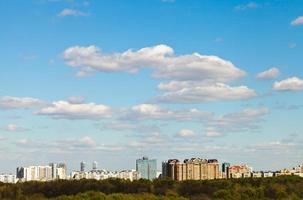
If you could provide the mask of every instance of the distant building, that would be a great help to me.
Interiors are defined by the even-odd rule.
[[[118,177],[121,179],[129,180],[131,181],[138,180],[140,179],[140,175],[139,172],[138,172],[135,170],[122,170],[124,171],[120,171]]]
[[[66,177],[66,165],[63,163],[50,163],[49,166],[51,167],[52,171],[52,178],[53,180],[60,179],[65,179]]]
[[[118,178],[132,181],[140,179],[140,175],[139,174],[136,170],[125,170],[118,172],[109,171],[105,170],[90,170],[92,171],[85,172],[77,171],[73,171],[71,174],[71,178],[76,180],[85,179],[89,179],[102,180],[110,178]]]
[[[80,170],[81,172],[85,172],[86,163],[82,161],[80,164]]]
[[[21,181],[49,181],[59,179],[65,179],[66,177],[66,168],[65,164],[61,163],[60,164],[52,163],[51,164],[44,166],[34,166],[22,167],[18,167],[16,171],[16,177]]]
[[[152,180],[156,178],[157,178],[157,163],[156,159],[149,159],[146,157],[141,158],[143,159],[137,159],[136,162],[136,171],[138,171],[140,175],[141,178],[146,179]]]
[[[252,170],[252,168],[247,165],[234,165],[229,167],[229,174],[228,178],[242,178],[251,177],[252,175],[251,176]]]
[[[92,170],[97,170],[98,168],[98,162],[94,161],[92,165]]]
[[[21,180],[22,181],[46,181],[53,180],[52,175],[52,168],[49,166],[30,166],[28,167],[18,167],[17,170],[17,178]]]
[[[0,174],[0,182],[5,183],[16,183],[17,181],[16,175],[8,174]]]
[[[220,178],[219,165],[218,161],[215,159],[208,159],[192,158],[190,159],[185,159],[183,163],[176,159],[171,159],[167,161],[162,163],[162,177],[168,177],[174,180],[182,181],[183,180],[199,180],[216,179]]]
[[[222,164],[222,178],[229,178],[229,171],[230,163],[225,163],[227,162],[223,163]]]

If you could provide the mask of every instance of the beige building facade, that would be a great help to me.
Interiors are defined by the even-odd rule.
[[[220,178],[219,165],[218,161],[215,159],[209,159],[211,160],[196,158],[192,158],[190,159],[185,159],[184,162],[180,162],[180,161],[176,159],[172,159],[162,163],[162,176],[164,177],[168,177],[174,180],[182,181],[183,180],[203,180],[216,179]]]

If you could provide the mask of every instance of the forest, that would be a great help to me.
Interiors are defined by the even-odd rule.
[[[279,176],[281,177],[265,178],[223,179],[218,180],[193,181],[195,180],[178,182],[168,179],[157,179],[153,181],[144,180],[132,181],[117,179],[110,179],[98,181],[96,180],[61,180],[49,182],[29,182],[13,184],[8,184],[0,183],[0,199],[3,200],[133,200],[137,199],[148,200],[199,200],[224,199],[233,200],[258,199],[262,200],[279,199],[289,199],[294,200],[299,199],[303,199],[303,178],[296,176]]]

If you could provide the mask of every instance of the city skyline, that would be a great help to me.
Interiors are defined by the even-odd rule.
[[[90,161],[97,161],[96,166],[112,170],[133,169],[135,159],[145,156],[162,161],[172,158],[188,158],[199,157],[231,163],[245,163],[257,169],[276,170],[303,164],[303,154],[302,120],[303,112],[303,63],[302,59],[303,45],[303,3],[298,0],[287,1],[283,0],[253,1],[235,0],[222,2],[207,0],[203,1],[187,0],[136,0],[132,1],[116,0],[32,0],[28,1],[1,1],[0,6],[0,24],[2,28],[0,36],[1,69],[0,80],[0,173],[10,173],[15,166],[27,166],[40,163],[63,162],[72,168],[78,168],[82,160],[91,167]]]

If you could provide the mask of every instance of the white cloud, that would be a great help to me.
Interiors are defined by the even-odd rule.
[[[246,108],[238,112],[229,113],[224,115],[214,117],[213,119],[208,121],[206,125],[207,125],[206,133],[210,131],[209,135],[216,135],[216,131],[219,134],[221,133],[222,135],[227,133],[240,132],[248,132],[255,131],[259,129],[259,123],[263,118],[265,115],[269,113],[269,112],[268,108],[262,107],[260,108]]]
[[[91,119],[96,120],[110,117],[112,113],[112,109],[109,107],[104,105],[92,103],[83,103],[73,104],[69,102],[65,101],[56,101],[58,102],[54,102],[51,106],[47,107],[41,109],[37,114],[50,116],[54,118],[65,119]]]
[[[74,16],[86,16],[89,14],[87,13],[73,9],[71,9],[65,8],[67,9],[63,9],[58,15],[59,17]]]
[[[201,121],[209,119],[212,115],[211,113],[207,112],[203,112],[196,109],[182,110],[174,110],[164,109],[159,106],[160,105],[152,104],[142,104],[134,106],[133,106],[131,110],[123,117],[123,119],[130,120],[175,120],[179,121],[186,120],[192,121],[196,120]]]
[[[81,96],[72,96],[68,98],[68,102],[72,104],[81,104],[85,102],[85,98]]]
[[[8,124],[4,129],[5,131],[14,132],[21,132],[29,130],[28,129],[21,127],[15,124]]]
[[[253,145],[249,145],[248,148],[249,149],[253,151],[272,151],[279,154],[282,153],[288,152],[292,152],[292,154],[294,150],[297,151],[297,150],[302,148],[302,144],[298,142],[294,141],[286,141],[280,140],[282,141],[277,140],[279,141],[274,141],[263,143]]]
[[[158,126],[152,125],[147,125],[135,123],[128,123],[117,121],[119,122],[114,122],[106,124],[103,125],[102,130],[106,130],[123,131],[131,131],[143,133],[152,132],[156,132],[160,131]]]
[[[303,90],[303,80],[297,77],[291,77],[281,81],[277,81],[274,83],[272,88],[277,91],[296,91]]]
[[[87,76],[97,71],[106,72],[118,72],[123,71],[131,73],[135,73],[144,68],[151,68],[153,77],[170,80],[170,83],[162,83],[158,86],[160,90],[170,90],[155,100],[159,102],[174,103],[197,103],[210,101],[231,100],[239,100],[252,98],[257,95],[255,91],[245,86],[230,86],[225,83],[245,76],[246,73],[235,66],[231,62],[216,56],[202,55],[198,53],[179,55],[175,55],[174,50],[168,46],[162,44],[150,47],[147,47],[137,50],[130,49],[121,53],[115,53],[105,54],[95,46],[82,47],[78,46],[70,47],[64,51],[63,56],[66,63],[70,66],[80,68],[76,76]],[[171,85],[180,89],[176,90],[166,89]]]
[[[108,151],[112,152],[115,151],[119,151],[124,150],[122,149],[125,148],[120,145],[114,144],[105,145],[97,142],[92,138],[88,136],[83,136],[85,137],[70,139],[65,139],[53,141],[34,141],[26,139],[21,139],[15,142],[15,144],[19,147],[25,148],[27,151],[34,152],[43,152],[52,153],[54,152],[62,154],[63,153],[73,153],[73,154],[77,153],[77,155],[81,153],[86,152],[92,153],[93,152]]]
[[[195,132],[189,129],[183,129],[179,131],[177,135],[178,136],[183,138],[192,137],[193,137],[197,134]]]
[[[206,136],[209,137],[219,137],[223,135],[223,134],[216,130],[216,128],[212,127],[207,127],[206,130]]]
[[[27,97],[17,97],[7,96],[3,96],[1,97],[0,98],[0,108],[11,109],[27,109],[40,107],[44,105],[46,103],[41,100],[35,98]]]
[[[279,69],[274,67],[275,68],[271,68],[265,71],[258,73],[256,76],[257,79],[272,79],[277,77],[281,74],[280,73]]]
[[[291,22],[291,25],[294,26],[303,25],[303,16],[300,16],[298,17]]]
[[[242,11],[250,9],[255,9],[259,7],[260,6],[256,3],[254,2],[250,2],[248,3],[243,5],[239,5],[235,7],[235,10],[240,11]]]
[[[208,83],[188,81],[172,81],[168,83],[162,83],[157,87],[161,90],[166,91],[161,97],[156,98],[157,101],[163,103],[199,103],[204,102],[224,100],[224,101],[239,100],[248,99],[257,96],[256,92],[252,89],[251,89],[246,86],[238,86],[234,87],[221,83]]]
[[[134,73],[140,69],[149,67],[154,69],[154,76],[158,78],[163,78],[187,80],[205,80],[228,81],[245,76],[245,72],[237,68],[229,61],[224,60],[216,56],[208,56],[195,53],[187,55],[182,55],[178,56],[174,54],[174,50],[170,47],[166,45],[155,45],[157,46],[143,48],[136,51],[130,49],[124,52],[120,53],[105,54],[95,46],[82,47],[78,46],[71,47],[65,50],[63,54],[63,57],[67,64],[73,67],[79,67],[82,72],[91,71],[111,72],[124,71]]]

